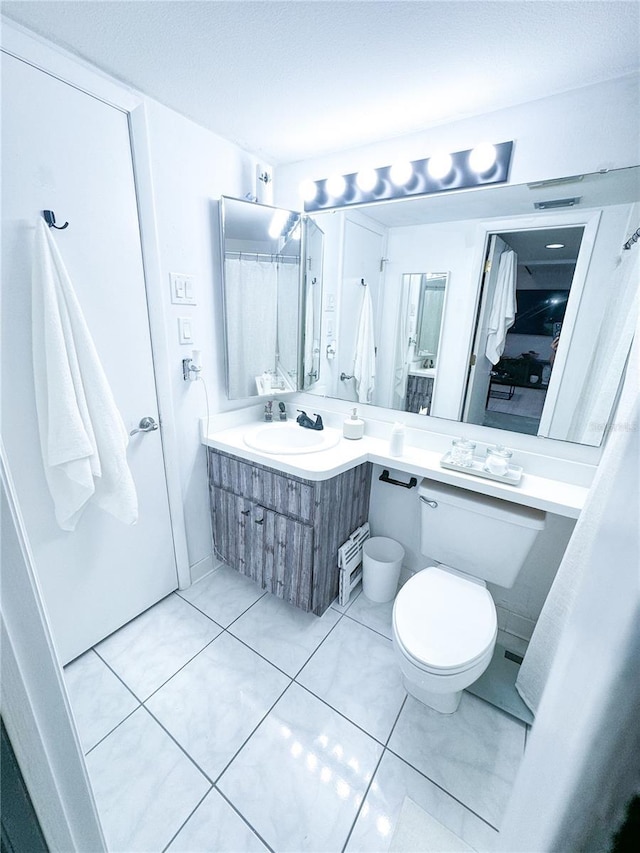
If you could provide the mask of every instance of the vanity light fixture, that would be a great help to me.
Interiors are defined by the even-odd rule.
[[[445,178],[450,174],[453,167],[453,161],[451,155],[446,153],[434,155],[429,161],[428,166],[428,172],[430,177],[436,180]]]
[[[496,147],[488,143],[482,143],[473,149],[469,155],[469,165],[472,170],[479,174],[486,174],[494,167],[497,157]]]
[[[340,175],[333,175],[326,180],[325,185],[326,190],[329,195],[336,198],[344,194],[347,186],[345,177]]]
[[[288,211],[282,210],[276,210],[269,225],[268,234],[271,239],[276,239],[283,235],[283,229],[288,219]]]
[[[369,168],[346,175],[334,175],[325,179],[313,181],[305,180],[299,189],[307,212],[430,194],[438,192],[476,187],[507,182],[513,147],[512,141],[496,144],[484,143],[473,149],[451,153],[436,153],[430,158],[395,164],[374,169]]]
[[[316,183],[310,179],[306,179],[300,186],[300,194],[303,201],[308,202],[313,201],[316,197],[318,188]]]
[[[364,169],[357,174],[356,181],[358,188],[364,192],[370,192],[374,190],[379,180],[378,172],[374,169]]]
[[[393,184],[397,186],[404,186],[408,184],[414,174],[412,164],[408,161],[400,161],[389,168],[389,176]]]

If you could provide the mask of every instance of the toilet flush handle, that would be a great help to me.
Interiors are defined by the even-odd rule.
[[[432,508],[436,508],[439,506],[438,505],[437,501],[429,499],[421,495],[420,500]]]

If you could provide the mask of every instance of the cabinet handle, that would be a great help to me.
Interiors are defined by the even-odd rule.
[[[245,516],[248,516],[252,510],[248,509],[247,510],[241,511],[241,514]]]
[[[254,519],[255,523],[261,525],[263,524],[264,520],[264,518],[260,518],[262,519]]]

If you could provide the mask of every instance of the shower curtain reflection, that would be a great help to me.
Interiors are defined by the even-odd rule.
[[[235,358],[228,360],[228,374],[229,396],[233,399],[256,395],[256,378],[267,372],[276,373],[276,351],[278,330],[277,301],[278,282],[277,267],[273,263],[242,257],[243,258],[225,258],[227,342],[228,352],[233,353]],[[294,333],[297,319],[293,320]],[[297,275],[297,266],[293,270]]]

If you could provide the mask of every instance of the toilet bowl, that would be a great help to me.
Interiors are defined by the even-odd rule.
[[[497,636],[497,618],[495,604],[483,582],[441,565],[429,567],[417,573],[403,586],[395,600],[393,612],[393,645],[407,691],[424,704],[444,714],[450,714],[457,710],[463,690],[477,680],[487,668],[492,658]]]
[[[545,513],[429,480],[423,480],[420,487],[422,540],[421,551],[439,562],[418,572],[402,587],[395,600],[393,611],[393,645],[407,691],[422,703],[445,715],[457,711],[463,690],[475,682],[490,665],[497,637],[497,614],[493,599],[485,584],[486,580],[508,588],[512,586],[539,532],[545,526]]]

